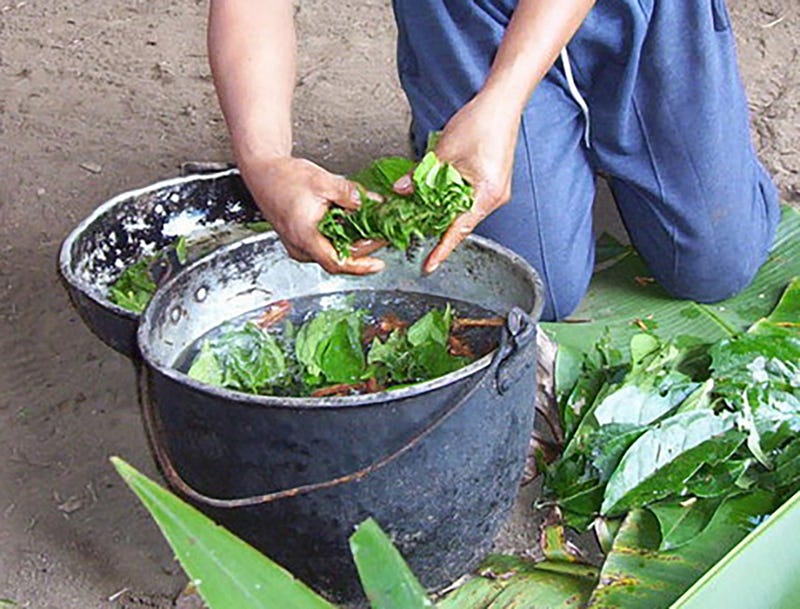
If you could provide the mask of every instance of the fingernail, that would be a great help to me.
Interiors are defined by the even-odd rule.
[[[378,272],[382,271],[385,267],[385,263],[384,262],[380,260],[376,260],[376,261],[370,264],[369,269],[373,272]]]
[[[411,177],[408,175],[404,175],[395,182],[394,187],[401,190],[406,190],[412,187],[413,185]]]
[[[441,264],[437,262],[427,268],[427,274],[431,274],[436,271],[439,267],[440,265]]]
[[[377,202],[381,202],[385,199],[379,194],[371,191],[367,191],[366,196],[370,199]]]
[[[350,197],[352,202],[356,205],[360,205],[361,203],[361,196],[359,191],[356,187],[351,191],[351,195]]]

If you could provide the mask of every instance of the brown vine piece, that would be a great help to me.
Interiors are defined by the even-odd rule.
[[[403,330],[407,328],[408,324],[392,313],[387,313],[380,318],[376,323],[365,328],[363,334],[363,341],[366,345],[370,343],[377,337],[384,341],[394,330]]]
[[[320,388],[311,393],[311,397],[341,397],[356,394],[374,393],[382,390],[383,388],[374,377],[365,381],[356,383],[342,383]]]
[[[475,359],[474,353],[472,349],[463,339],[451,334],[448,338],[448,349],[450,354],[454,356],[459,356],[469,358],[470,360]]]
[[[256,321],[255,323],[259,328],[264,329],[268,328],[280,322],[288,315],[291,310],[291,303],[287,300],[280,300],[282,301],[277,301],[267,306]]]
[[[491,317],[489,318],[455,318],[452,323],[451,328],[451,332],[459,332],[469,328],[480,327],[503,327],[507,321],[502,317]]]

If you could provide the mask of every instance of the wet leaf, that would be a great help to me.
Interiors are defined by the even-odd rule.
[[[217,358],[209,340],[205,340],[202,345],[199,353],[192,363],[187,373],[189,377],[210,385],[219,386],[223,385],[223,370]]]
[[[254,324],[249,322],[240,328],[229,328],[216,337],[208,341],[209,347],[204,345],[190,368],[198,375],[200,371],[209,375],[197,379],[207,382],[218,379],[214,375],[221,373],[219,385],[233,389],[253,393],[266,392],[285,381],[288,370],[287,362],[282,348],[274,337]],[[211,359],[212,354],[216,361],[217,369]]]
[[[308,385],[327,383],[349,383],[360,379],[366,368],[366,362],[361,343],[363,320],[363,312],[346,308],[342,309],[329,309],[320,311],[310,320],[302,325],[297,332],[295,343],[295,355],[307,374]]]

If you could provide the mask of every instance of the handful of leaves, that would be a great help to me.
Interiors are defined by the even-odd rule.
[[[252,322],[225,330],[214,339],[204,341],[188,372],[190,377],[208,384],[256,394],[328,396],[370,392],[428,380],[453,371],[467,364],[472,358],[462,355],[463,349],[453,349],[454,342],[451,334],[452,312],[448,305],[444,310],[433,309],[409,325],[392,316],[372,327],[365,324],[366,311],[349,308],[330,309],[321,311],[297,328],[288,321],[278,336]]]
[[[657,518],[662,532],[661,550],[680,547],[701,533],[724,503],[744,494],[760,493],[772,498],[777,506],[800,485],[800,280],[794,279],[771,315],[753,325],[747,332],[710,345],[684,339],[666,342],[651,334],[638,334],[631,340],[631,362],[621,362],[618,354],[602,347],[585,358],[569,351],[560,352],[557,374],[567,389],[561,396],[559,408],[566,444],[561,458],[545,469],[546,493],[560,508],[567,523],[583,529],[596,518],[612,519],[644,506]]]
[[[365,239],[384,241],[401,250],[407,250],[415,241],[431,237],[441,237],[459,214],[470,210],[473,204],[473,189],[451,164],[441,162],[431,150],[423,158],[414,170],[412,176],[414,191],[411,195],[399,195],[393,189],[394,182],[414,169],[413,161],[400,157],[389,157],[377,160],[364,170],[353,176],[352,180],[383,197],[383,201],[375,201],[362,193],[359,210],[351,211],[336,207],[330,208],[319,224],[319,231],[331,241],[341,258],[350,257],[350,248],[355,242]]]

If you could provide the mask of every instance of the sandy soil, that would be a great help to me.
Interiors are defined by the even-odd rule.
[[[110,0],[100,3],[87,0],[0,0],[0,247],[0,549],[0,598],[12,598],[22,607],[45,609],[167,607],[184,580],[163,540],[108,465],[107,457],[116,453],[154,474],[138,418],[132,365],[97,341],[76,317],[55,272],[58,243],[80,219],[112,194],[174,175],[183,160],[228,160],[227,138],[211,85],[204,49],[205,2],[197,0]],[[394,29],[388,0],[353,1],[307,0],[297,12],[301,43],[296,106],[296,150],[343,173],[378,155],[405,151],[408,113],[394,73]],[[796,0],[729,0],[739,39],[743,74],[750,97],[757,146],[788,202],[800,202],[800,71],[798,67],[800,12]],[[503,539],[504,547],[524,547],[531,534],[522,502],[516,520]]]

